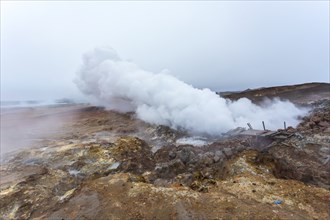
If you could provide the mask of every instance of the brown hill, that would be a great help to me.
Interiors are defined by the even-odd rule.
[[[256,103],[263,101],[266,97],[272,99],[278,97],[283,100],[289,100],[294,103],[299,104],[307,104],[314,101],[325,99],[330,99],[330,83],[306,83],[304,84],[293,85],[270,87],[264,88],[250,89],[240,92],[219,92],[220,96],[233,100],[236,100],[244,97],[249,99]]]

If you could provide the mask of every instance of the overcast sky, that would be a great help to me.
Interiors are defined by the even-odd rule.
[[[1,1],[1,100],[52,99],[65,97],[76,98],[82,96],[72,81],[81,63],[82,54],[98,46],[112,46],[122,58],[131,60],[144,69],[156,72],[167,69],[180,79],[199,88],[207,87],[217,91],[236,90],[267,86],[314,82],[329,82],[329,1],[251,1],[169,2],[107,2],[79,1],[75,2],[37,1],[19,2]]]

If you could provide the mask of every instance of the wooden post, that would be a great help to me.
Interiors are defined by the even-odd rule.
[[[253,129],[250,123],[247,123],[247,124],[249,128],[249,129]]]
[[[262,121],[264,131],[265,130],[266,130],[264,121]]]
[[[284,129],[286,130],[287,129],[286,126],[286,122],[284,120]]]

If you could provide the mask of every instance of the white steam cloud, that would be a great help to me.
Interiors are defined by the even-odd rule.
[[[89,96],[100,105],[119,111],[135,111],[138,118],[150,123],[157,124],[166,125],[176,129],[180,128],[188,130],[195,133],[206,133],[212,135],[218,135],[236,127],[245,127],[248,121],[256,128],[261,128],[261,121],[265,122],[268,129],[275,129],[283,127],[284,120],[289,126],[296,126],[299,122],[297,117],[306,114],[306,110],[300,109],[287,101],[283,101],[275,100],[262,107],[254,104],[248,99],[244,98],[233,102],[220,97],[215,93],[207,89],[197,89],[164,72],[156,74],[142,69],[135,64],[129,61],[122,60],[113,49],[105,47],[106,48],[98,48],[84,55],[83,60],[83,64],[75,81],[80,90],[85,94]]]

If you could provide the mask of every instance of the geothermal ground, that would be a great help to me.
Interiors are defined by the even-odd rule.
[[[228,98],[248,97],[257,103],[261,97],[282,97],[310,109],[309,115],[303,118],[297,128],[289,128],[276,137],[259,137],[252,135],[226,135],[216,138],[191,136],[184,132],[174,130],[164,126],[151,125],[136,119],[133,113],[123,114],[101,108],[83,105],[44,107],[1,111],[1,141],[2,147],[0,190],[0,219],[7,219],[330,219],[330,97],[329,84],[314,84],[267,88],[222,95]],[[17,148],[16,152],[9,152],[9,148]]]

